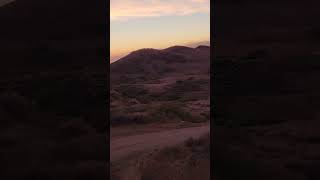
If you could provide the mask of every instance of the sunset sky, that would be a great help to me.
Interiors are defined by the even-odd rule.
[[[208,44],[210,37],[210,0],[111,0],[111,12],[110,16],[111,20],[111,62],[126,54],[134,50],[145,48],[155,48],[160,49],[175,45],[181,45]]]

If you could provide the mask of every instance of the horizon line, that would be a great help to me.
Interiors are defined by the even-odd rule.
[[[133,52],[146,49],[162,50],[168,49],[168,48],[180,46],[181,47],[188,47],[194,49],[199,48],[197,47],[204,46],[211,47],[211,45],[209,45],[201,44],[191,47],[191,45],[177,45],[171,46],[164,48],[142,48],[134,50],[129,52],[124,55],[120,55],[122,56],[116,60],[111,61],[111,56],[110,59],[110,64],[111,64],[129,55]],[[211,42],[209,41],[208,41],[209,43]]]

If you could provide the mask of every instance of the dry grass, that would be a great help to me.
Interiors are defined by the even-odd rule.
[[[124,170],[123,168],[121,172],[111,171],[115,174],[111,174],[112,180],[160,180],[166,179],[187,180],[194,180],[196,179],[209,180],[210,176],[210,153],[209,149],[210,141],[209,134],[198,139],[191,139],[187,140],[184,144],[172,147],[168,147],[160,150],[156,150],[148,154],[142,156],[137,160],[131,161],[132,165]],[[126,164],[129,164],[127,160]],[[130,178],[128,175],[130,173]],[[127,174],[125,177],[124,174]]]

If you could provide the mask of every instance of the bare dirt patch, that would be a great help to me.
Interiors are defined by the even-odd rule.
[[[139,156],[138,155],[139,159],[127,159],[125,165],[119,163],[112,166],[111,173],[112,175],[111,180],[152,180],[173,179],[182,180],[191,179],[189,180],[195,179],[210,180],[210,153],[209,149],[210,143],[210,139],[208,135],[199,138],[195,139],[190,138],[182,144],[174,146],[161,149],[154,150]]]

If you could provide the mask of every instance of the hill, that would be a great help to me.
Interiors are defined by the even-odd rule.
[[[210,88],[209,78],[210,66],[210,47],[206,46],[200,46],[196,48],[192,48],[181,46],[174,46],[162,50],[152,49],[143,49],[135,51],[110,65],[111,85],[111,112],[113,115],[111,119],[112,124],[125,123],[133,123],[137,122],[144,123],[157,122],[188,121],[192,122],[208,120]],[[152,117],[153,113],[158,115]]]
[[[115,62],[110,65],[110,73],[112,82],[117,84],[121,76],[127,76],[142,77],[147,75],[161,77],[167,77],[173,74],[178,74],[182,75],[189,74],[209,74],[210,56],[210,47],[206,46],[200,46],[196,48],[192,48],[181,46],[175,46],[165,49],[161,50],[153,49],[143,49],[135,51]]]

